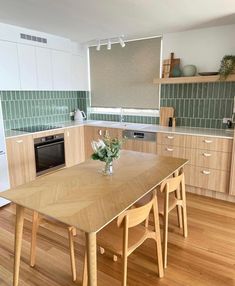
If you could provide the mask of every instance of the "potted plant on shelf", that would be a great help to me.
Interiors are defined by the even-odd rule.
[[[219,71],[221,81],[222,80],[226,80],[229,75],[234,73],[235,71],[235,55],[225,55],[222,60],[221,63]]]
[[[106,175],[112,175],[113,173],[113,160],[117,160],[120,156],[120,152],[123,142],[124,141],[117,138],[112,138],[108,135],[107,135],[102,139],[97,140],[99,141],[92,141],[91,145],[94,152],[91,157],[94,160],[99,160],[103,162],[105,162],[105,166],[103,170],[103,174]]]

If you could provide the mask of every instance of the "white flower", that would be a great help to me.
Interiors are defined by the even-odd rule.
[[[100,149],[106,148],[106,146],[103,140],[99,139],[97,140],[99,141],[92,141],[91,144],[93,151],[96,152]]]

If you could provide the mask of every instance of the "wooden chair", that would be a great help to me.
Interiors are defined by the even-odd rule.
[[[184,172],[179,175],[168,179],[163,182],[160,187],[161,194],[158,195],[159,214],[163,216],[164,222],[164,237],[163,241],[164,245],[163,249],[164,253],[164,268],[168,267],[167,266],[167,256],[168,234],[168,217],[170,212],[175,208],[177,208],[178,220],[180,228],[183,226],[183,234],[185,238],[188,236],[187,219],[186,203],[185,180]]]
[[[152,239],[156,242],[158,265],[158,269],[159,277],[163,277],[164,274],[163,269],[161,241],[158,212],[157,198],[155,194],[151,201],[145,205],[141,207],[132,209],[126,211],[118,217],[117,221],[111,223],[97,234],[97,244],[101,247],[114,253],[122,257],[122,267],[123,271],[122,282],[122,286],[127,286],[127,260],[129,255],[137,248],[147,239]],[[149,216],[150,210],[153,210],[154,222],[154,231],[150,230],[142,224]],[[85,276],[82,281],[84,281],[83,286],[87,285],[87,280]]]
[[[32,234],[31,241],[30,260],[30,266],[33,267],[35,266],[36,254],[36,250],[37,234],[38,228],[40,224],[43,220],[46,220],[47,222],[51,222],[50,221],[43,217],[39,216],[40,215],[36,212],[33,213],[32,226]],[[73,237],[76,236],[76,229],[73,227],[72,226],[68,227],[68,226],[61,223],[59,223],[59,225],[68,229],[69,246],[70,252],[71,269],[72,273],[72,277],[73,281],[76,281],[76,269],[75,260],[74,245],[74,241]],[[53,221],[53,224],[57,222]]]

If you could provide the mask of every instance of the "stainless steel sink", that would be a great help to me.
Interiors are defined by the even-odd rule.
[[[113,124],[113,126],[121,128],[122,128],[126,129],[124,128],[138,129],[142,129],[146,127],[146,126],[145,124],[141,124],[129,123],[121,122],[123,123],[119,123]]]
[[[92,126],[101,126],[99,127],[106,126],[104,127],[116,125],[116,122],[110,121],[87,121],[87,125]]]

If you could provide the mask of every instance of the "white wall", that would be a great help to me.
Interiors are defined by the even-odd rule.
[[[163,34],[163,50],[162,54],[164,59],[170,58],[170,53],[174,52],[176,57],[181,59],[181,64],[182,66],[190,64],[193,64],[197,66],[197,70],[200,72],[218,71],[222,57],[229,54],[235,54],[235,25],[230,25],[226,26],[220,26],[216,27],[185,31],[186,32]]]

